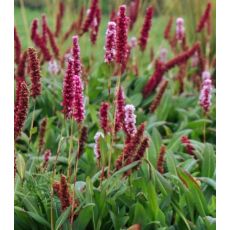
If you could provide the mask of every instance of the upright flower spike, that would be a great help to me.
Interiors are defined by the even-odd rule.
[[[42,38],[44,43],[47,44],[47,29],[48,27],[47,22],[47,18],[45,14],[43,14],[42,17]]]
[[[96,43],[98,33],[101,20],[101,12],[100,8],[97,8],[96,11],[94,19],[91,26],[90,39],[93,45],[97,44]]]
[[[80,52],[79,39],[77,35],[76,35],[72,37],[72,41],[73,45],[72,49],[73,65],[73,69],[74,75],[76,75],[80,77],[81,77],[82,71],[82,66],[80,58]]]
[[[151,28],[152,23],[153,11],[154,13],[153,7],[148,7],[146,11],[145,19],[144,22],[141,32],[139,39],[139,45],[142,52],[146,49],[146,47],[149,35],[149,32]]]
[[[79,140],[79,146],[77,154],[78,160],[84,152],[85,142],[86,144],[87,138],[87,134],[88,130],[86,126],[83,126],[82,131],[81,129],[81,134]]]
[[[27,51],[23,51],[25,52],[23,53],[17,68],[16,77],[19,78],[17,77],[24,79],[25,77],[25,71],[27,58],[28,54],[27,56]]]
[[[135,108],[131,103],[129,106],[129,104],[125,106],[124,111],[125,109],[124,118],[124,122],[125,132],[128,134],[126,135],[133,136],[136,132],[136,116],[134,112],[135,112]]]
[[[15,63],[18,64],[19,64],[20,60],[21,52],[21,44],[18,33],[17,34],[17,30],[15,26],[14,29],[14,45],[15,59]]]
[[[71,204],[71,198],[67,183],[66,177],[63,175],[61,175],[60,186],[60,192],[59,190],[60,198],[59,196],[61,203],[62,211],[66,210]]]
[[[14,112],[14,138],[15,140],[20,136],[28,113],[29,99],[29,92],[27,86],[27,85],[24,79],[20,79],[17,81],[16,92],[16,98]]]
[[[201,32],[207,23],[207,26],[210,18],[211,8],[212,7],[211,2],[208,2],[205,10],[202,16],[201,17],[196,29],[196,32]]]
[[[164,159],[166,151],[166,147],[164,146],[165,145],[161,146],[159,155],[157,163],[157,169],[162,175],[164,172],[164,161],[165,161]]]
[[[35,98],[41,94],[41,81],[40,70],[40,66],[36,50],[33,48],[28,48],[29,67],[30,69],[31,87],[31,95],[34,99]]]
[[[96,12],[98,8],[98,1],[100,0],[92,0],[91,2],[90,9],[89,9],[87,17],[83,25],[82,29],[83,33],[88,32],[91,25],[93,21],[96,14]]]
[[[120,5],[118,16],[116,22],[117,23],[116,30],[116,62],[120,64],[125,65],[127,57],[128,43],[127,39],[128,37],[128,27],[129,19],[126,15],[126,5]]]
[[[95,142],[94,147],[94,153],[97,160],[99,160],[101,157],[100,140],[100,138],[104,138],[104,134],[101,132],[97,132],[94,137]]]
[[[56,18],[56,25],[55,32],[55,36],[58,37],[61,31],[62,27],[62,22],[64,15],[65,7],[63,2],[61,1],[60,0],[58,12]]]
[[[110,131],[109,120],[108,118],[109,114],[110,104],[107,102],[103,102],[100,107],[99,115],[100,119],[100,125],[103,130],[105,134]]]
[[[209,112],[211,105],[212,88],[212,82],[211,78],[207,77],[204,77],[204,75],[203,75],[204,79],[203,80],[201,92],[200,91],[199,103],[203,110],[206,114]]]
[[[44,146],[45,142],[45,136],[46,132],[47,124],[48,119],[46,118],[45,118],[41,121],[39,131],[39,152],[41,152]]]
[[[164,37],[166,40],[170,40],[170,34],[173,22],[173,17],[170,17],[170,18],[165,28],[164,33]]]
[[[115,121],[115,132],[117,132],[123,127],[124,119],[124,112],[125,102],[125,98],[124,93],[122,88],[121,87],[117,90],[116,99],[116,104]]]
[[[75,86],[73,74],[73,61],[74,60],[70,59],[68,60],[68,64],[64,79],[63,86],[63,100],[62,104],[63,108],[63,112],[65,116],[66,119],[70,119],[72,115],[73,109],[73,104],[75,92]]]
[[[183,18],[177,18],[176,23],[176,37],[177,41],[182,42],[185,37],[185,33],[184,20]]]
[[[139,7],[140,3],[140,0],[134,0],[130,3],[129,8],[129,14],[130,22],[129,26],[130,30],[132,30],[135,22],[136,22],[136,20],[138,16]]]
[[[83,122],[83,121],[85,117],[85,108],[84,103],[83,88],[83,84],[81,80],[80,76],[76,75],[74,75],[75,93],[73,107],[73,116],[76,122],[80,123]]]
[[[104,59],[106,63],[110,63],[114,61],[115,60],[116,50],[116,23],[111,21],[108,24],[106,34],[105,52]]]

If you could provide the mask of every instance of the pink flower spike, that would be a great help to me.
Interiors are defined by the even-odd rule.
[[[134,114],[135,108],[132,104],[129,104],[125,106],[125,110],[124,123],[126,133],[130,136],[133,136],[136,132],[136,115]]]
[[[176,23],[176,39],[180,42],[182,42],[185,36],[185,35],[184,19],[183,18],[177,18]]]
[[[109,110],[110,106],[108,102],[103,102],[100,107],[100,113],[99,111],[100,121],[100,125],[103,130],[105,134],[109,131],[109,119],[108,121]]]
[[[200,93],[199,102],[200,106],[201,106],[205,113],[208,113],[210,109],[211,104],[212,88],[212,82],[211,78],[205,78],[203,79],[202,88]],[[206,74],[208,73],[203,73],[203,78]],[[206,75],[205,77],[207,77]]]
[[[80,76],[81,77],[82,70],[82,66],[80,58],[80,52],[79,39],[77,35],[76,35],[72,37],[73,46],[72,51],[73,63],[73,67],[74,75]]]
[[[84,120],[85,116],[84,95],[83,97],[83,84],[81,80],[80,76],[76,75],[73,76],[74,80],[75,90],[75,94],[73,108],[73,116],[75,120],[79,123],[80,123]]]
[[[105,51],[104,60],[106,63],[110,63],[114,61],[115,60],[116,50],[116,23],[111,21],[108,24],[107,30],[106,32],[106,36]]]

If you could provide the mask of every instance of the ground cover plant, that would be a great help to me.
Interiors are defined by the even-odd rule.
[[[15,9],[14,43],[15,47],[15,109],[14,113],[15,153],[15,229],[80,229],[110,230],[130,229],[168,229],[172,230],[191,229],[215,229],[216,202],[215,171],[215,80],[216,76],[215,61],[215,1],[180,0],[176,1],[102,1],[97,0],[83,1],[46,1],[34,6],[33,2],[20,0]]]

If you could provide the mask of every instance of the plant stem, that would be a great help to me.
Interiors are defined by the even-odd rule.
[[[68,168],[67,172],[68,182],[70,182],[71,170],[71,155],[73,147],[73,123],[74,121],[72,116],[71,121],[70,134],[69,138],[70,144],[69,148],[68,161]]]

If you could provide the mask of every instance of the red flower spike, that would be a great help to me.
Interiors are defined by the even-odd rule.
[[[14,27],[14,45],[15,59],[15,63],[18,64],[19,64],[20,60],[21,52],[21,42],[19,38],[19,35],[18,35],[16,27]]]
[[[116,110],[115,117],[116,115],[115,120],[115,132],[118,132],[123,126],[124,120],[124,116],[125,100],[124,93],[122,88],[121,87],[117,90],[116,101]]]
[[[110,106],[109,103],[105,102],[103,102],[100,107],[99,115],[100,119],[100,125],[103,130],[105,134],[110,131],[109,123],[109,119],[108,118]]]
[[[59,4],[59,10],[56,17],[56,23],[55,36],[58,37],[61,31],[62,27],[62,22],[64,15],[65,7],[63,2],[61,1]]]
[[[78,159],[80,158],[84,151],[85,144],[87,140],[87,134],[88,130],[86,126],[84,126],[81,131],[81,134],[79,140],[79,146],[77,155]]]
[[[151,28],[152,22],[153,13],[154,13],[153,7],[148,7],[146,11],[146,13],[144,23],[142,28],[140,37],[139,38],[139,45],[142,52],[145,50],[147,43],[149,35],[149,32]]]
[[[39,152],[41,152],[44,146],[45,142],[45,136],[47,125],[47,120],[48,122],[47,118],[44,118],[41,122],[39,130]]]
[[[17,79],[16,94],[16,98],[14,112],[14,139],[16,140],[21,134],[22,129],[24,125],[28,113],[29,99],[29,92],[25,80],[21,79],[19,79],[18,81]]]
[[[181,138],[181,142],[184,146],[186,150],[186,152],[190,155],[195,157],[196,158],[195,152],[195,148],[194,147],[191,143],[187,136],[182,136]]]
[[[93,45],[97,44],[96,43],[96,41],[98,33],[101,20],[101,10],[98,8],[97,7],[94,19],[92,23],[91,28],[90,39]]]
[[[127,59],[128,41],[127,42],[128,36],[128,27],[129,19],[126,15],[126,5],[121,5],[119,9],[119,13],[117,17],[116,24],[117,22],[116,31],[116,62],[121,64],[124,65],[125,65]]]
[[[25,76],[26,63],[27,59],[28,54],[27,56],[27,51],[24,51],[24,52],[21,58],[17,69],[16,75],[17,79],[19,76],[19,78],[23,78],[24,80]]]
[[[59,59],[59,49],[55,38],[53,33],[52,32],[48,26],[47,28],[47,32],[50,44],[53,51],[54,55],[56,58],[57,59]]]
[[[161,147],[157,163],[157,169],[162,175],[164,172],[164,167],[163,165],[165,160],[164,159],[166,151],[166,147],[164,145],[162,146]]]
[[[208,2],[205,10],[202,16],[201,17],[196,29],[196,32],[201,32],[206,24],[208,25],[210,19],[211,7],[212,7],[211,2]]]
[[[28,48],[28,54],[30,70],[31,86],[31,95],[34,99],[35,98],[41,94],[41,82],[40,69],[40,65],[38,59],[37,53],[35,49],[33,48]]]
[[[170,40],[170,36],[171,38],[170,34],[173,22],[173,17],[170,17],[170,18],[165,28],[164,33],[164,37],[166,40]]]

